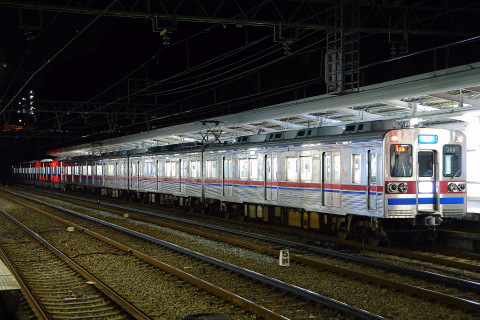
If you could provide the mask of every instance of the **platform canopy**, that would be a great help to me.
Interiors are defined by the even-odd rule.
[[[480,61],[478,63],[431,72],[401,79],[363,87],[358,92],[339,94],[326,94],[287,102],[234,114],[216,117],[195,122],[172,126],[112,139],[88,143],[50,151],[46,154],[62,159],[85,155],[98,155],[109,152],[136,149],[142,149],[169,144],[198,141],[218,141],[223,142],[234,141],[236,137],[256,134],[323,126],[339,126],[359,122],[393,119],[402,122],[407,126],[437,126],[462,128],[466,125],[463,119],[478,119],[480,112]]]

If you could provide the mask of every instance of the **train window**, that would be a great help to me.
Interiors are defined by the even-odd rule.
[[[200,172],[199,161],[191,161],[190,163],[190,167],[191,177],[194,178],[199,178],[200,176]]]
[[[207,160],[206,162],[207,178],[217,178],[217,161],[213,160]]]
[[[167,177],[175,177],[176,175],[176,165],[175,161],[167,161],[165,165],[166,170],[165,175]]]
[[[265,163],[266,173],[266,179],[271,180],[272,178],[272,170],[271,172],[272,166],[271,161],[271,157],[266,156],[265,158],[266,164]]]
[[[461,175],[461,146],[459,145],[445,145],[443,148],[443,175],[446,177],[456,177]]]
[[[97,167],[97,175],[101,176],[103,173],[102,167],[103,166],[99,165]]]
[[[287,164],[287,176],[286,174],[287,181],[297,181],[298,179],[298,172],[297,165],[298,161],[297,157],[288,157],[286,158]]]
[[[418,172],[419,177],[432,177],[433,175],[433,152],[429,151],[419,151],[418,154],[418,162],[419,174]]]
[[[300,177],[302,181],[311,181],[312,179],[312,157],[300,157],[300,162],[301,168]]]
[[[249,163],[250,179],[257,179],[258,175],[258,163],[257,159],[249,159]]]
[[[87,171],[86,169],[87,175],[91,176],[92,174],[92,166],[87,166]],[[84,172],[85,174],[85,169]]]
[[[393,177],[412,177],[412,145],[402,145],[396,144],[391,146],[390,151],[390,175]]]
[[[224,158],[223,159],[223,178],[225,179],[229,179],[233,178],[233,172],[232,159]]]
[[[361,182],[361,155],[359,154],[352,154],[352,161],[351,165],[352,169],[352,177],[351,182],[355,184],[360,184]]]
[[[150,162],[145,162],[143,170],[144,173],[144,177],[154,177],[155,175],[154,167],[154,163]]]
[[[377,159],[375,151],[369,151],[369,172],[368,177],[371,185],[372,184],[376,184],[377,180]]]
[[[160,177],[164,177],[165,175],[165,163],[166,162],[158,160],[160,161],[157,161],[157,165],[158,175]]]
[[[131,175],[132,177],[136,177],[137,175],[137,164],[135,162],[131,162]]]
[[[239,162],[239,178],[242,179],[247,179],[248,177],[248,159],[240,159]]]
[[[334,171],[333,180],[337,182],[340,181],[341,164],[340,159],[340,155],[337,154],[333,156],[333,165]]]
[[[274,157],[273,160],[273,179],[276,180],[277,180],[278,165],[277,158],[278,157]]]
[[[181,177],[187,177],[188,175],[188,165],[186,159],[182,159],[184,160],[181,160],[182,169],[180,170],[182,170]]]
[[[276,180],[277,178],[277,167],[278,169],[277,157],[271,157],[267,156],[266,159],[266,177],[268,180],[272,180],[270,179]]]
[[[177,174],[176,163],[177,162],[173,161],[169,163],[171,163],[171,170],[170,174],[171,173],[170,177],[177,177]]]

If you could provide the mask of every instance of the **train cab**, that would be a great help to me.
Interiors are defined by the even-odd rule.
[[[431,226],[440,225],[443,217],[462,217],[466,212],[466,150],[465,137],[462,132],[449,130],[424,128],[404,129],[389,131],[384,138],[385,161],[385,217],[390,218],[405,218],[414,219],[414,225]]]
[[[50,188],[60,188],[62,181],[62,172],[61,168],[62,166],[61,162],[51,159],[44,159],[34,163],[35,185]]]

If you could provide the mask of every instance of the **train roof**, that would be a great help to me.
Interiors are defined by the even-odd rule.
[[[241,136],[236,138],[235,144],[244,143],[264,142],[297,139],[328,137],[343,135],[385,131],[396,129],[402,127],[395,121],[387,120],[385,121],[366,122],[350,124],[345,126],[333,127],[321,127],[307,128],[296,130],[283,131],[265,134],[249,136]]]
[[[186,152],[190,151],[195,152],[206,149],[213,149],[233,147],[237,146],[258,145],[258,143],[263,143],[267,146],[293,142],[293,141],[304,142],[322,140],[320,141],[331,140],[334,136],[337,141],[351,140],[354,133],[356,138],[373,138],[382,136],[389,130],[403,128],[396,121],[388,120],[383,121],[365,122],[336,127],[318,127],[276,132],[272,133],[237,137],[235,142],[226,144],[206,144],[198,142],[194,142],[166,145],[158,146],[145,149],[136,149],[105,153],[98,155],[87,155],[72,158],[70,161],[125,157],[128,156],[146,156],[154,154],[169,153],[181,151]]]

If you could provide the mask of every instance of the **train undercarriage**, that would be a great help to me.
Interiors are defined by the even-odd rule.
[[[432,240],[436,239],[435,224],[430,228],[418,220],[433,219],[437,222],[440,217],[423,216],[418,219],[378,219],[374,217],[357,216],[349,214],[345,215],[336,215],[327,213],[313,212],[292,208],[256,204],[223,202],[215,199],[205,199],[193,197],[184,197],[166,194],[107,188],[101,188],[72,185],[67,185],[67,190],[104,197],[120,198],[128,201],[179,207],[185,208],[185,211],[237,219],[242,221],[247,220],[262,221],[267,223],[320,232],[336,234],[341,240],[354,239],[364,241],[372,245],[378,245],[382,242],[390,243],[392,239],[400,239],[404,241],[414,242],[427,239]]]

